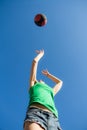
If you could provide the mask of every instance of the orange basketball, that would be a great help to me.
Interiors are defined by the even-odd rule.
[[[38,14],[34,17],[34,21],[36,25],[41,27],[45,25],[46,25],[47,21],[47,19],[45,15],[43,14]]]

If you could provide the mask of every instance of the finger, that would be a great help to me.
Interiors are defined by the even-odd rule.
[[[40,51],[36,50],[34,51],[38,52]]]
[[[44,49],[42,49],[42,50],[44,54]]]
[[[40,72],[42,72],[42,74],[46,74],[46,72],[44,70]]]
[[[43,73],[46,71],[42,70],[42,74]]]
[[[44,70],[41,72],[46,73],[46,71]]]
[[[36,49],[36,53],[39,53],[41,51],[37,50]]]
[[[47,73],[48,71],[48,69],[46,68]]]

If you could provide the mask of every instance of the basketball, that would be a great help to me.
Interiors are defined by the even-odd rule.
[[[46,25],[47,21],[47,19],[45,15],[43,14],[38,14],[34,17],[34,21],[36,25],[41,27],[45,25]]]

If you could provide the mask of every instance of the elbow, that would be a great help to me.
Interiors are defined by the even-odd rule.
[[[61,80],[59,80],[55,83],[60,84],[62,85],[63,83],[63,81]]]
[[[63,85],[63,81],[61,81],[61,85]]]
[[[36,59],[33,59],[32,63],[34,64],[37,63]]]
[[[61,81],[61,88],[63,85],[63,81]]]
[[[63,85],[63,81],[60,81],[59,83],[62,88]]]

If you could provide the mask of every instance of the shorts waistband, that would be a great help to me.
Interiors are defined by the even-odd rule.
[[[39,110],[41,113],[51,115],[49,116],[56,117],[52,112],[46,111],[38,107],[34,107],[32,106],[28,108],[30,109],[28,110],[32,110],[32,108],[34,112],[35,111]]]

